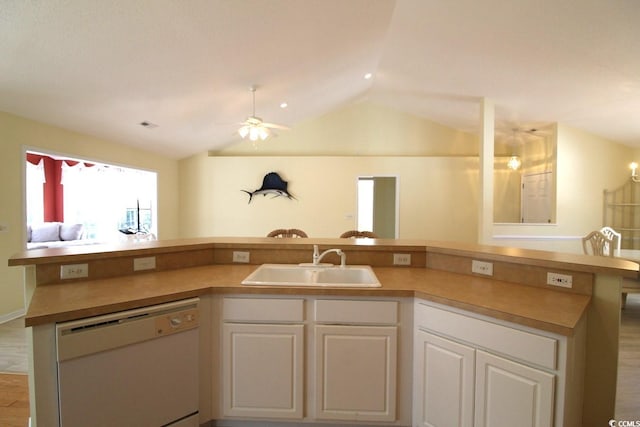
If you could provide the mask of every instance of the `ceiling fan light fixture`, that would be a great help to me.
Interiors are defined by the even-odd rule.
[[[242,139],[246,138],[249,133],[249,126],[245,125],[246,126],[242,126],[238,131],[238,132]]]

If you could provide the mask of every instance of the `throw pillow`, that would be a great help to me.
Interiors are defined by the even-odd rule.
[[[33,242],[38,242],[59,241],[60,239],[59,231],[60,227],[60,222],[48,222],[42,224],[32,225],[31,240]]]
[[[60,227],[60,239],[64,241],[74,240],[78,240],[82,238],[84,229],[83,224],[67,224],[63,223]]]

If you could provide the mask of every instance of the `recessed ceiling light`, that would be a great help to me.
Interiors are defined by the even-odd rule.
[[[283,102],[280,104],[280,108],[284,108],[283,109],[288,107],[288,106],[287,102]]]
[[[371,73],[366,73],[364,76],[364,78],[368,80],[372,78],[373,74]]]

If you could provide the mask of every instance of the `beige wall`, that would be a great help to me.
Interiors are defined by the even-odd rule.
[[[338,237],[342,232],[356,228],[356,183],[358,176],[379,175],[393,175],[399,178],[399,237],[474,242],[477,232],[477,158],[455,157],[209,157],[204,154],[180,161],[181,203],[181,228],[183,237],[220,236],[264,236],[275,228],[301,228],[311,237]],[[260,188],[264,175],[272,171],[278,172],[289,184],[289,190],[297,200],[257,196],[248,204],[249,196],[240,190],[252,191]]]
[[[301,228],[313,237],[338,237],[343,231],[356,228],[356,184],[358,176],[397,176],[399,180],[399,238],[421,238],[441,240],[475,241],[477,232],[478,144],[476,137],[415,116],[367,103],[357,103],[298,125],[290,131],[282,131],[278,137],[258,144],[256,149],[249,141],[241,141],[209,156],[202,154],[180,161],[181,224],[183,236],[264,236],[274,228]],[[272,171],[278,172],[289,184],[289,190],[298,200],[258,197],[248,204],[248,196],[240,190],[252,191],[260,188],[264,175]]]
[[[249,140],[241,140],[220,151],[211,154],[219,156],[226,155],[257,156],[342,156],[346,155],[359,156],[478,156],[478,140],[475,136],[406,113],[365,102],[360,102],[326,114],[320,117],[297,124],[289,131],[278,131],[278,137],[257,144],[257,149]]]
[[[557,201],[556,224],[546,225],[529,225],[525,224],[503,225],[494,225],[493,230],[494,238],[491,244],[556,251],[581,253],[580,237],[602,226],[603,206],[603,190],[616,188],[624,183],[630,177],[629,163],[635,158],[640,159],[640,151],[628,147],[562,124],[558,124],[557,159]]]
[[[2,146],[2,154],[0,158],[0,223],[8,225],[8,231],[0,233],[0,257],[3,261],[0,265],[0,320],[18,314],[24,309],[23,292],[23,268],[7,267],[7,258],[23,250],[24,240],[23,187],[24,147],[64,155],[126,166],[141,168],[158,172],[158,198],[159,210],[158,214],[159,228],[158,233],[161,238],[178,238],[178,210],[177,206],[178,192],[178,170],[177,161],[115,143],[109,142],[8,114],[0,111],[0,139]]]

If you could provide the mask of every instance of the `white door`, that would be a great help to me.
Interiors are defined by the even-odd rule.
[[[415,337],[414,374],[414,426],[429,427],[473,427],[473,414],[475,378],[474,374],[475,358],[475,350],[470,347],[418,330]]]
[[[476,427],[510,427],[514,426],[531,427],[551,427],[553,423],[554,383],[554,375],[505,359],[477,350],[476,355],[476,401],[475,409]]]
[[[288,418],[301,419],[303,415],[303,325],[277,325],[224,323],[223,330],[223,409],[225,416],[238,416],[268,418]]]
[[[523,223],[550,223],[552,220],[552,183],[553,173],[549,171],[540,173],[528,174],[523,175],[522,180],[521,204],[522,220]]]
[[[367,421],[394,421],[396,417],[396,378],[397,326],[351,326],[317,325],[315,329],[316,419]]]

